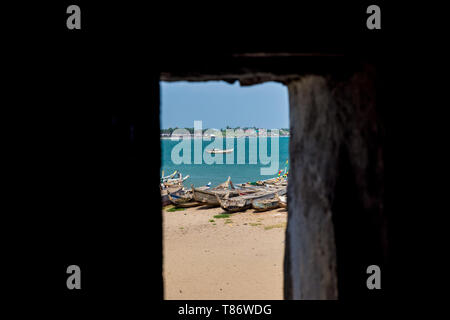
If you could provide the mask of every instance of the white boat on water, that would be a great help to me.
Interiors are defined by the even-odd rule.
[[[207,150],[205,151],[211,154],[218,154],[229,153],[233,152],[234,148],[228,149],[221,150],[223,149],[218,149],[212,148],[214,149]]]

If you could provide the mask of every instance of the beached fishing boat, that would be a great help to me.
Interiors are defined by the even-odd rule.
[[[279,206],[283,208],[287,208],[287,195],[282,195],[278,196],[278,194],[276,197],[278,201]]]
[[[234,149],[233,148],[229,149],[218,149],[212,148],[214,149],[207,150],[205,151],[211,154],[220,154],[229,153],[233,152]]]
[[[192,187],[194,200],[199,202],[205,204],[212,206],[218,206],[220,205],[216,198],[217,195],[219,198],[223,198],[231,193],[235,195],[239,195],[238,191],[225,189],[217,190],[212,189],[210,190],[201,190]]]
[[[252,208],[256,210],[257,211],[265,211],[275,209],[279,207],[279,204],[278,199],[274,197],[275,198],[265,199],[261,199],[263,200],[258,199],[253,201],[252,204]]]
[[[251,194],[245,195],[229,198],[222,198],[216,197],[221,207],[225,210],[229,212],[233,212],[242,211],[251,208],[253,200],[260,200],[269,198],[274,197],[274,193],[265,191],[261,191]]]
[[[216,199],[216,193],[219,197],[223,197],[233,190],[235,189],[231,181],[231,177],[227,177],[229,178],[223,183],[219,185],[214,188],[205,189],[199,188],[194,188],[193,184],[191,186],[194,200],[201,203],[213,206],[218,206],[219,204]]]
[[[244,188],[242,187],[236,188],[231,181],[229,176],[227,181],[216,187],[211,189],[205,190],[201,190],[192,186],[194,200],[210,206],[221,206],[217,199],[226,199],[255,193],[261,190],[253,186]]]
[[[265,186],[260,186],[255,188],[260,191],[271,192],[279,196],[284,195],[287,193],[287,186],[281,185],[263,185]]]
[[[175,175],[179,174],[179,171],[177,170],[175,170],[172,174],[167,176],[162,176],[161,179],[161,183],[164,182],[165,182],[170,179],[172,179],[176,176]],[[162,174],[162,175],[164,174],[164,170]]]
[[[258,200],[270,199],[275,197],[277,195],[282,195],[286,194],[286,187],[284,186],[275,187],[271,186],[267,187],[262,187],[255,189],[259,191],[254,192],[250,192],[246,194],[233,197],[225,197],[221,198],[217,197],[216,198],[222,208],[227,211],[232,212],[242,211],[248,209],[252,207],[252,202]]]
[[[193,200],[193,196],[192,191],[188,190],[176,195],[178,194],[172,194],[168,191],[168,196],[170,201],[173,205],[177,207],[186,208],[193,207],[201,205],[201,203],[195,201],[191,201]]]
[[[162,184],[167,187],[169,186],[180,185],[191,176],[189,175],[183,177],[182,178],[180,174],[180,178],[172,179],[168,179],[164,182]]]
[[[171,204],[171,202],[169,198],[169,193],[172,195],[178,195],[183,191],[183,187],[180,187],[178,186],[174,188],[170,188],[162,189],[161,192],[161,198],[162,206],[165,206]]]
[[[255,182],[249,182],[244,185],[263,186],[267,186],[271,185],[280,186],[287,186],[287,178],[285,177],[274,177],[276,178],[272,178],[264,180],[259,180]]]

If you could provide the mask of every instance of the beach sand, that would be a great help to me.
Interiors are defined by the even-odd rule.
[[[264,212],[257,212],[252,209],[232,214],[227,218],[214,218],[215,215],[224,213],[222,208],[193,207],[181,211],[167,212],[168,207],[163,209],[164,261],[163,271],[165,290],[165,299],[256,299],[283,299],[283,264],[287,210],[281,208]]]

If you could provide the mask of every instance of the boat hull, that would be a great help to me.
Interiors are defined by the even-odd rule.
[[[279,207],[279,204],[277,199],[275,197],[274,199],[262,200],[256,200],[252,202],[252,207],[254,210],[262,212],[262,211],[266,211],[275,209]]]
[[[202,190],[200,190],[193,188],[193,197],[195,201],[206,204],[213,205],[219,205],[219,204],[214,193],[210,191]]]
[[[177,207],[186,208],[193,207],[201,205],[200,203],[193,201],[193,197],[192,193],[188,192],[184,194],[178,195],[168,194],[169,199],[172,204]]]
[[[182,190],[182,187],[178,188],[176,188],[171,191],[170,191],[167,189],[161,190],[161,202],[163,207],[168,205],[171,204],[170,197],[169,199],[169,194],[176,195],[177,195],[181,194]]]
[[[206,204],[212,206],[217,206],[221,205],[217,198],[222,199],[231,196],[237,196],[239,195],[238,191],[232,190],[199,190],[194,188],[193,191],[193,197],[195,201]]]
[[[287,208],[287,197],[285,196],[277,196],[277,198],[279,206],[283,208]]]
[[[232,212],[244,211],[252,207],[253,201],[258,200],[269,199],[274,197],[277,191],[273,191],[269,192],[261,191],[263,192],[258,192],[253,194],[241,196],[236,197],[227,199],[221,199],[217,197],[217,201],[221,204],[220,205],[225,211]]]

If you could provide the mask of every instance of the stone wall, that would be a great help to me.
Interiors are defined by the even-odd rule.
[[[278,81],[288,86],[290,109],[290,179],[288,189],[289,214],[286,236],[284,287],[285,299],[339,299],[372,297],[378,293],[366,287],[368,265],[377,264],[383,272],[388,269],[388,220],[384,210],[384,164],[385,134],[382,95],[379,65],[352,56],[300,54],[292,53],[237,55],[217,61],[215,69],[208,65],[192,62],[183,65],[194,65],[190,68],[176,68],[161,73],[161,79],[167,81],[187,80],[191,81],[224,80],[230,82],[239,81],[241,85],[250,85],[268,81]],[[369,61],[378,61],[375,57]]]
[[[384,131],[377,111],[376,90],[376,74],[374,66],[367,65],[347,76],[306,75],[289,84],[291,140],[290,145],[290,179],[288,188],[289,214],[286,238],[285,273],[285,299],[332,299],[352,297],[362,297],[368,294],[365,284],[367,278],[366,267],[372,264],[384,265],[387,247],[386,220],[383,214],[383,145]]]

